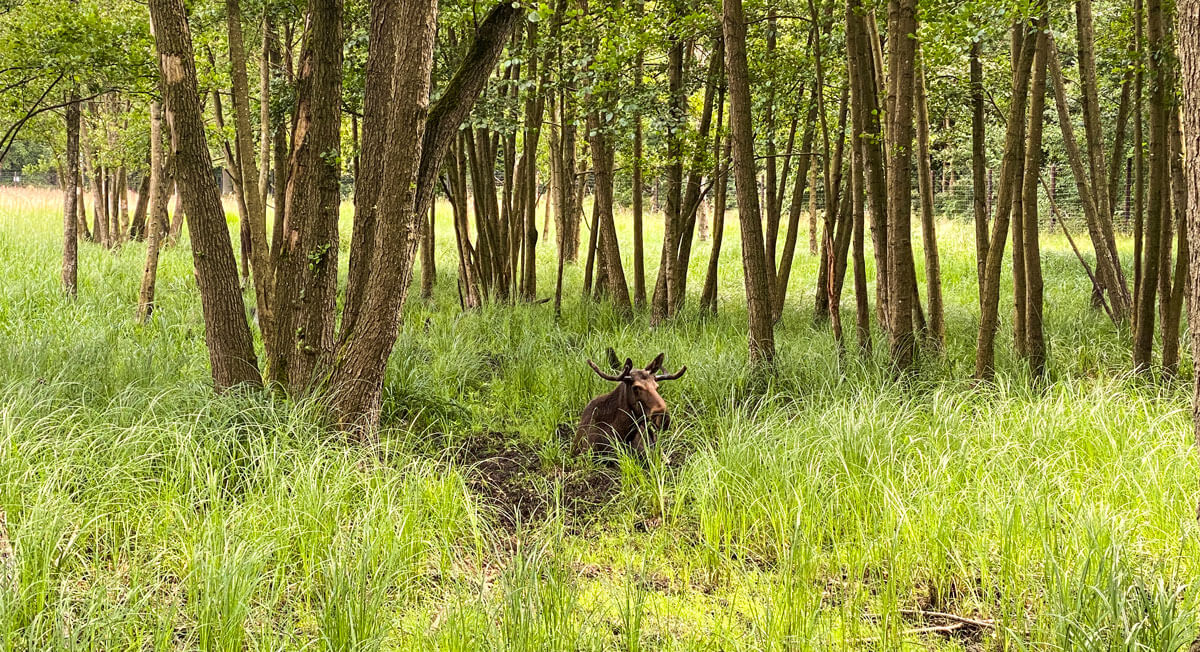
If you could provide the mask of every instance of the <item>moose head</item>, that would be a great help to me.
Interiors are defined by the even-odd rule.
[[[629,446],[638,453],[644,455],[646,448],[653,445],[656,432],[668,428],[670,421],[667,405],[659,393],[659,383],[680,378],[686,371],[686,365],[673,374],[659,374],[666,354],[660,353],[644,369],[635,369],[631,359],[627,358],[616,374],[603,372],[591,359],[586,362],[601,378],[618,384],[613,390],[595,398],[584,408],[573,445],[578,454],[599,448],[611,449],[617,445]],[[610,350],[610,362],[615,362],[616,356]]]

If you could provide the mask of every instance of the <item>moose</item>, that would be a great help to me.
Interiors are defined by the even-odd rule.
[[[657,430],[665,430],[669,425],[668,407],[658,391],[659,383],[680,378],[686,371],[686,365],[673,374],[658,374],[664,361],[665,353],[659,353],[645,369],[634,369],[631,359],[627,357],[619,373],[615,375],[603,372],[590,358],[588,363],[600,378],[619,384],[611,391],[595,398],[584,408],[574,439],[574,449],[577,455],[593,451],[612,451],[621,446],[631,447],[639,456],[644,456],[647,448],[653,446]],[[610,364],[616,362],[616,355],[609,349]]]

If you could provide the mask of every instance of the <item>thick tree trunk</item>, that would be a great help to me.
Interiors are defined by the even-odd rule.
[[[1178,43],[1181,74],[1183,121],[1182,134],[1184,152],[1200,152],[1200,0],[1179,0],[1177,8]],[[1192,356],[1194,360],[1200,360],[1200,279],[1200,247],[1194,246],[1189,249],[1190,286],[1188,306]],[[1186,163],[1185,178],[1188,193],[1187,224],[1188,240],[1193,244],[1200,243],[1200,158],[1190,153]],[[1193,387],[1193,417],[1196,445],[1200,448],[1200,374],[1194,374]]]
[[[257,385],[261,383],[251,335],[237,282],[237,271],[228,229],[220,202],[219,191],[211,175],[212,166],[206,143],[190,33],[183,0],[149,0],[162,77],[167,121],[171,129],[177,179],[181,195],[190,215],[193,258],[205,321],[205,336],[215,385],[219,390],[241,384]]]
[[[332,154],[340,151],[342,69],[342,0],[315,0],[310,4],[309,29],[301,54],[297,84],[297,121],[290,160],[283,216],[284,240],[277,259],[274,319],[268,343],[270,380],[301,396],[322,381],[317,376],[318,369],[326,368],[333,362],[339,240],[338,227],[340,196],[340,159]]]
[[[79,194],[78,190],[80,147],[80,131],[81,113],[77,89],[72,89],[66,111],[65,183],[63,225],[64,239],[63,249],[62,278],[64,293],[71,298],[76,297],[78,292],[77,274],[78,266],[78,212]]]
[[[386,117],[387,140],[381,160],[363,163],[383,167],[373,238],[379,244],[367,266],[371,271],[363,297],[360,323],[352,329],[343,328],[330,377],[330,405],[339,424],[365,437],[379,426],[384,373],[389,355],[397,339],[401,308],[411,281],[421,220],[431,204],[437,173],[494,67],[515,24],[524,16],[524,9],[500,2],[480,24],[464,61],[444,89],[438,102],[427,110],[434,40],[436,32],[436,2],[377,1],[371,6],[373,39],[383,23],[402,27],[394,40],[396,55],[387,57],[396,64],[383,78],[367,78],[366,87],[393,98]]]
[[[752,117],[746,49],[746,26],[741,0],[724,0],[722,25],[725,42],[726,67],[729,85],[731,131],[733,166],[739,207],[744,273],[749,319],[749,361],[755,365],[770,365],[774,359],[775,349],[772,313],[772,303],[755,178]]]

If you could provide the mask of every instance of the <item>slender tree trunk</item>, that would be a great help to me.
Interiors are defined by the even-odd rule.
[[[800,215],[804,208],[803,197],[808,176],[804,171],[810,168],[812,160],[811,152],[815,135],[817,103],[815,97],[810,100],[807,115],[805,132],[802,137],[801,151],[798,157],[799,162],[793,188],[791,205],[789,209],[789,218],[788,229],[776,277],[775,292],[773,303],[773,319],[778,322],[782,316],[787,294],[800,222]],[[814,166],[813,182],[816,178]],[[814,189],[809,189],[810,197]]]
[[[893,78],[889,95],[895,99],[890,104],[888,139],[889,145],[888,174],[889,306],[892,362],[899,371],[904,372],[914,367],[916,350],[912,318],[915,291],[911,239],[911,187],[912,149],[914,125],[913,114],[915,83],[914,67],[917,26],[916,0],[889,0],[889,69]]]
[[[436,209],[436,201],[431,206],[422,232],[420,249],[421,255],[421,287],[420,294],[421,298],[427,300],[432,298],[436,276],[435,261],[435,234],[434,230]]]
[[[982,61],[982,39],[976,39],[972,44],[970,52],[971,104],[972,108],[972,157],[973,203],[977,261],[976,262],[980,306],[984,303],[985,271],[989,245],[988,238],[988,185],[985,181],[986,155],[984,112],[984,95]]]
[[[881,122],[882,108],[879,101],[878,62],[873,51],[874,37],[861,0],[849,0],[847,15],[848,46],[849,60],[855,71],[855,89],[851,101],[856,107],[861,105],[865,121],[861,138],[864,148],[868,203],[871,215],[870,225],[875,259],[877,310],[885,328],[890,330],[889,315],[890,284],[888,234],[888,199],[884,150],[884,136]]]
[[[234,113],[236,150],[240,195],[245,206],[245,231],[248,235],[250,260],[254,282],[258,324],[265,342],[273,337],[272,330],[274,308],[274,270],[271,266],[266,226],[266,216],[262,190],[259,185],[260,175],[255,161],[246,55],[243,38],[239,0],[225,0],[232,83],[232,101]]]
[[[137,193],[137,202],[133,216],[130,223],[129,234],[130,238],[139,241],[144,239],[146,234],[146,218],[148,206],[150,179],[150,175],[146,174],[141,179]]]
[[[916,73],[916,98],[919,190],[921,199],[921,219],[926,276],[929,326],[928,336],[936,347],[943,348],[945,343],[945,326],[940,264],[934,215],[933,174],[931,166],[930,132],[927,97],[923,61]]]
[[[769,365],[773,362],[775,350],[770,289],[755,178],[751,103],[746,48],[746,25],[741,0],[724,0],[722,25],[725,42],[726,67],[729,85],[731,130],[733,165],[738,199],[742,241],[743,265],[749,317],[749,359],[752,364]]]
[[[978,380],[991,381],[994,377],[994,358],[995,336],[998,323],[1000,274],[1013,203],[1012,194],[1019,192],[1019,178],[1014,176],[1024,163],[1017,160],[1022,153],[1026,129],[1026,109],[1028,105],[1031,70],[1036,47],[1035,27],[1018,21],[1013,28],[1022,32],[1020,56],[1015,58],[1012,95],[1008,113],[1005,144],[1000,183],[986,262],[982,305],[977,345],[975,376]]]
[[[684,66],[684,41],[677,36],[673,36],[667,62],[669,109],[666,174],[667,188],[666,209],[664,213],[664,236],[659,269],[651,305],[651,325],[657,324],[670,317],[670,291],[673,285],[672,278],[677,273],[675,249],[678,245],[682,219],[683,159],[683,147],[687,116],[687,95],[683,88]]]
[[[1028,350],[1026,338],[1026,291],[1024,243],[1024,204],[1022,200],[1022,191],[1027,170],[1025,169],[1026,143],[1023,139],[1015,156],[1016,166],[1014,173],[1015,186],[1011,199],[1013,203],[1011,211],[1013,296],[1013,339],[1015,352],[1021,357],[1027,357]],[[1011,55],[1015,61],[1021,49],[1022,35],[1019,30],[1011,30],[1012,39]],[[1026,121],[1026,139],[1028,135],[1028,122],[1023,115],[1020,120]],[[1037,91],[1031,86],[1030,96]],[[1036,41],[1037,36],[1028,36]],[[1013,75],[1018,74],[1014,66]],[[1037,171],[1027,171],[1032,174]]]
[[[601,122],[599,110],[589,113],[588,122],[593,161],[595,168],[595,202],[593,223],[598,232],[598,255],[603,264],[605,289],[618,312],[622,314],[632,314],[632,306],[622,265],[613,215],[613,166],[614,154],[609,135],[603,131],[608,127]]]
[[[78,291],[77,275],[78,265],[78,210],[79,196],[78,190],[80,145],[80,108],[78,90],[72,87],[66,111],[66,142],[65,153],[66,157],[63,228],[64,236],[62,274],[62,281],[65,294],[71,298],[76,298]]]
[[[1046,72],[1049,40],[1045,29],[1040,29],[1038,33],[1031,88],[1029,120],[1022,194],[1024,233],[1019,236],[1024,240],[1023,261],[1025,280],[1025,338],[1027,357],[1031,372],[1035,378],[1046,374],[1047,354],[1043,328],[1043,278],[1040,254],[1038,203],[1038,184],[1042,162],[1043,115],[1045,110]]]
[[[634,252],[634,305],[639,309],[644,308],[647,298],[645,272],[645,250],[643,238],[643,168],[644,164],[643,141],[643,126],[641,113],[638,112],[634,119],[632,187],[632,208]],[[639,50],[636,55],[634,67],[634,96],[640,98],[643,86],[644,52]],[[644,2],[639,1],[636,6],[638,16],[642,14]]]
[[[1134,327],[1133,366],[1135,373],[1149,373],[1153,352],[1156,298],[1159,287],[1159,275],[1168,272],[1160,268],[1164,217],[1169,220],[1165,214],[1166,192],[1169,183],[1166,147],[1167,143],[1168,93],[1172,84],[1167,75],[1168,67],[1163,59],[1167,56],[1162,0],[1149,0],[1147,4],[1147,30],[1151,86],[1149,151],[1150,155],[1149,201],[1143,235],[1144,241],[1141,283]]]
[[[256,385],[261,383],[251,335],[237,282],[237,271],[228,229],[220,203],[219,192],[211,175],[212,166],[206,143],[190,33],[183,0],[150,0],[149,4],[163,82],[166,115],[176,153],[176,176],[182,197],[192,218],[190,226],[194,264],[205,321],[205,335],[214,382],[218,390],[243,384]]]
[[[144,323],[149,319],[154,309],[159,254],[168,226],[167,206],[168,200],[167,192],[170,186],[167,172],[170,166],[167,160],[171,156],[164,156],[161,123],[161,105],[157,102],[152,102],[150,109],[150,178],[147,236],[147,255],[140,286],[137,313],[137,321]]]
[[[1172,210],[1164,213],[1164,218],[1173,221],[1178,231],[1177,250],[1171,294],[1164,298],[1165,306],[1162,330],[1163,346],[1163,373],[1172,378],[1178,373],[1180,340],[1180,323],[1188,281],[1188,263],[1190,244],[1188,240],[1187,223],[1188,201],[1183,160],[1182,137],[1178,106],[1173,101],[1168,120],[1170,196]]]
[[[712,243],[708,265],[700,301],[700,311],[715,315],[717,311],[718,268],[723,239],[724,225],[727,201],[728,173],[731,157],[732,139],[727,136],[724,140],[722,153],[717,159],[714,172],[715,182],[713,209]]]

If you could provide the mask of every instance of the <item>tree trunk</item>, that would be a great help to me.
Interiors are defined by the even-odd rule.
[[[257,385],[261,383],[251,335],[237,282],[237,271],[228,229],[220,202],[218,189],[211,175],[212,166],[206,143],[190,33],[183,0],[150,0],[149,5],[154,29],[163,86],[167,121],[170,126],[176,157],[176,175],[181,196],[191,220],[193,258],[205,321],[205,335],[214,383],[219,390],[241,384]]]
[[[1038,202],[1038,185],[1042,160],[1043,117],[1045,107],[1046,73],[1049,40],[1045,29],[1040,29],[1038,33],[1030,95],[1030,107],[1022,195],[1024,231],[1019,237],[1024,240],[1023,259],[1025,282],[1025,338],[1027,358],[1033,377],[1045,376],[1047,363],[1047,354],[1043,328],[1043,279],[1040,255]]]
[[[982,38],[973,41],[970,52],[970,68],[972,119],[972,158],[973,204],[977,262],[976,260],[979,299],[981,307],[984,302],[985,271],[989,245],[988,240],[988,185],[985,181],[986,153],[984,110],[984,97],[982,59]]]
[[[1166,191],[1169,187],[1167,144],[1168,94],[1172,84],[1167,75],[1169,67],[1164,60],[1167,56],[1162,0],[1149,0],[1147,4],[1147,45],[1149,49],[1150,91],[1150,135],[1149,144],[1150,158],[1149,199],[1143,234],[1143,257],[1137,311],[1134,324],[1133,367],[1136,373],[1149,373],[1153,352],[1156,298],[1159,287],[1159,275],[1168,273],[1166,269],[1160,269],[1164,218],[1170,220],[1165,214]]]
[[[438,171],[495,66],[515,24],[524,16],[524,9],[505,3],[497,4],[480,24],[466,57],[445,88],[439,100],[424,113],[428,103],[436,20],[436,1],[418,3],[377,0],[371,6],[373,41],[379,29],[401,28],[392,41],[397,53],[386,57],[396,63],[384,78],[366,78],[366,87],[393,99],[386,118],[387,139],[381,160],[363,163],[383,167],[383,180],[378,197],[374,241],[381,244],[367,264],[371,271],[363,297],[360,324],[351,330],[343,328],[329,379],[330,405],[339,424],[364,437],[379,427],[384,371],[397,337],[401,310],[411,280],[421,219],[431,204]]]
[[[808,175],[804,172],[812,167],[814,184],[816,179],[815,168],[811,164],[814,158],[811,154],[815,132],[817,104],[815,96],[810,101],[805,123],[806,127],[803,135],[789,213],[788,229],[776,277],[773,301],[773,319],[778,322],[782,316],[787,294],[800,222],[800,215],[804,208],[803,199]],[[813,196],[815,188],[808,188],[810,196]],[[811,211],[810,216],[815,215],[815,211]],[[811,221],[815,226],[815,218]]]
[[[1179,0],[1177,7],[1178,43],[1181,69],[1183,122],[1183,149],[1187,152],[1200,152],[1200,0]],[[1200,281],[1200,247],[1191,247],[1189,251],[1189,267],[1191,279],[1188,305],[1192,355],[1194,360],[1200,360]],[[1189,201],[1187,216],[1188,240],[1192,243],[1200,243],[1200,216],[1196,213],[1200,204],[1200,157],[1192,155],[1187,160],[1185,175]],[[1193,417],[1196,445],[1200,448],[1200,374],[1194,374],[1193,385]]]
[[[1020,56],[1015,58],[1013,86],[1007,120],[1005,146],[998,194],[986,262],[975,370],[976,380],[991,381],[994,377],[994,357],[995,335],[998,323],[1000,274],[1013,203],[1012,195],[1019,191],[1020,178],[1015,175],[1024,163],[1017,158],[1023,151],[1026,128],[1026,109],[1028,104],[1031,70],[1036,47],[1035,27],[1018,21],[1012,28],[1022,32]]]
[[[129,235],[131,239],[139,241],[144,240],[146,233],[146,218],[149,200],[150,175],[146,174],[141,179],[137,193],[137,202],[133,216],[130,223],[129,231]]]
[[[727,201],[728,174],[731,157],[732,138],[726,137],[723,144],[723,153],[716,158],[714,173],[715,185],[713,204],[713,221],[711,250],[699,307],[701,312],[715,315],[717,311],[717,293],[719,260],[723,241],[724,223]]]
[[[1173,221],[1178,231],[1177,250],[1171,294],[1168,302],[1164,296],[1165,308],[1162,330],[1163,346],[1163,374],[1172,378],[1178,373],[1180,320],[1188,281],[1188,260],[1191,243],[1188,242],[1187,223],[1188,201],[1183,160],[1182,137],[1178,106],[1173,101],[1168,118],[1170,197],[1172,210],[1165,213],[1164,218]]]
[[[855,70],[851,101],[856,107],[861,106],[865,120],[861,139],[864,149],[868,204],[870,208],[873,249],[876,262],[876,305],[885,329],[889,329],[889,291],[888,205],[885,161],[883,144],[884,136],[880,119],[883,110],[880,105],[877,64],[872,45],[873,37],[868,25],[862,0],[848,0],[847,15],[848,49],[848,60]]]
[[[943,348],[945,343],[945,327],[940,265],[934,213],[933,176],[931,165],[930,133],[927,97],[923,61],[916,72],[916,96],[919,189],[921,200],[921,220],[926,276],[929,326],[928,337],[937,348]]]
[[[137,313],[137,320],[142,323],[148,321],[154,309],[155,293],[160,249],[168,228],[167,205],[168,199],[167,192],[170,186],[168,176],[170,165],[168,161],[173,155],[164,156],[162,139],[161,118],[161,105],[157,102],[152,102],[150,109],[150,178],[147,235],[147,256],[140,286]]]
[[[436,210],[436,201],[431,206],[422,232],[420,249],[421,255],[421,287],[420,294],[421,298],[427,300],[432,299],[436,276],[435,261],[435,235],[434,230]]]
[[[675,249],[678,243],[682,219],[683,148],[687,117],[687,96],[683,87],[684,65],[684,41],[677,36],[671,36],[671,46],[668,52],[667,74],[668,80],[669,116],[667,121],[668,135],[666,170],[667,194],[664,216],[664,233],[658,274],[651,302],[651,324],[655,325],[670,317],[670,291],[673,286],[672,280],[677,271]]]
[[[890,42],[888,68],[893,78],[889,94],[894,99],[890,103],[888,139],[889,155],[887,175],[888,187],[889,306],[890,314],[891,355],[893,364],[898,371],[905,372],[915,365],[916,351],[912,317],[915,290],[911,238],[911,187],[912,149],[914,125],[913,114],[915,83],[914,67],[917,26],[916,0],[890,0],[888,21]]]
[[[66,144],[65,153],[66,159],[63,226],[64,238],[62,272],[62,281],[65,294],[71,298],[76,297],[78,292],[77,274],[78,266],[78,211],[79,195],[78,191],[80,144],[80,109],[78,89],[72,88],[66,110]]]
[[[297,122],[290,160],[283,215],[284,240],[277,259],[274,316],[268,347],[270,379],[298,396],[316,388],[318,368],[328,367],[333,359],[339,240],[338,227],[340,196],[340,160],[334,153],[340,151],[342,68],[342,0],[315,0],[310,4],[309,31],[301,53],[297,85]]]
[[[1098,194],[1107,195],[1107,183],[1098,187],[1092,185],[1089,181],[1088,163],[1081,153],[1075,138],[1066,101],[1063,78],[1056,44],[1051,40],[1048,63],[1050,79],[1053,83],[1060,127],[1092,242],[1097,255],[1097,274],[1100,282],[1109,296],[1117,319],[1121,321],[1128,312],[1129,300],[1115,246],[1115,236],[1112,231],[1111,216],[1106,219],[1097,203]]]
[[[749,319],[749,359],[752,365],[768,365],[773,362],[775,350],[770,288],[756,188],[751,105],[746,49],[746,26],[741,0],[724,0],[722,25],[725,42],[726,67],[729,86],[732,153],[742,239],[743,266]]]
[[[597,254],[603,270],[604,288],[617,311],[622,314],[632,314],[632,307],[621,260],[613,214],[614,175],[613,170],[614,153],[609,136],[606,132],[607,126],[601,122],[600,109],[590,112],[588,118],[589,138],[595,170],[595,198],[593,224],[596,230],[597,244]]]
[[[232,84],[232,101],[234,113],[236,150],[240,196],[245,206],[245,223],[249,238],[249,256],[254,282],[258,324],[265,342],[273,338],[272,332],[274,305],[273,294],[274,270],[271,266],[266,227],[266,216],[262,190],[259,185],[260,175],[256,163],[250,115],[249,85],[239,0],[225,0]]]

